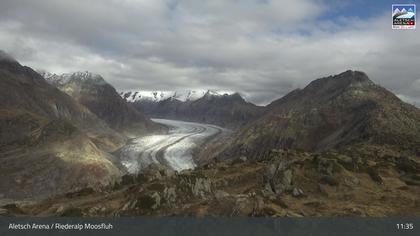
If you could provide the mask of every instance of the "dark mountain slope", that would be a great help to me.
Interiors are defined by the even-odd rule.
[[[237,93],[229,95],[227,94],[219,96],[212,95],[209,91],[204,96],[196,100],[184,101],[170,98],[159,102],[147,101],[138,101],[134,103],[135,107],[149,116],[154,117],[183,120],[190,121],[213,124],[228,128],[235,129],[244,125],[260,116],[263,112],[263,108],[247,102]]]
[[[301,149],[307,151],[320,151],[332,149],[339,149],[348,145],[358,144],[387,145],[400,149],[407,150],[420,156],[420,110],[403,102],[389,91],[373,83],[364,73],[356,71],[348,71],[341,74],[316,80],[303,89],[294,91],[267,106],[270,112],[238,132],[225,147],[219,155],[223,157],[245,155],[258,158],[268,154],[273,148],[292,149]]]
[[[67,120],[80,129],[99,142],[104,143],[107,149],[114,149],[123,143],[123,137],[119,135],[108,127],[104,122],[99,119],[85,107],[77,103],[73,99],[45,81],[44,78],[29,67],[22,66],[14,60],[10,59],[0,61],[0,93],[2,98],[0,101],[0,109],[18,109],[31,112],[49,119],[60,119]]]
[[[112,130],[85,107],[75,102],[72,98],[46,82],[42,77],[30,68],[22,66],[15,60],[0,55],[0,196],[14,198],[39,197],[45,197],[54,194],[77,190],[84,187],[101,188],[118,181],[122,172],[112,164],[110,155],[102,150],[114,150],[123,144],[123,138]]]
[[[131,105],[119,96],[114,87],[107,83],[100,75],[96,75],[88,72],[78,72],[69,74],[45,76],[49,82],[72,97],[81,104],[85,106],[91,111],[108,124],[111,128],[129,135],[139,135],[151,132],[164,130],[162,129],[164,128],[146,118]]]

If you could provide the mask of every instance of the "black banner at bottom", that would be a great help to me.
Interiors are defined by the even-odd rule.
[[[420,235],[420,218],[354,218],[350,217],[328,218],[187,218],[175,217],[153,218],[136,217],[128,218],[18,218],[0,217],[0,235],[123,235],[153,235],[170,236],[174,235],[185,236],[227,235],[232,236],[236,235],[245,236],[293,236],[297,235],[330,236],[365,236],[379,235],[383,236],[406,235]]]

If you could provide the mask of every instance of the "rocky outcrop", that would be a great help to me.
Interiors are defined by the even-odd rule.
[[[349,166],[348,160],[353,159],[347,155],[333,152],[324,152],[315,154],[291,150],[273,150],[269,156],[259,161],[248,160],[239,162],[232,160],[218,162],[192,170],[166,175],[161,168],[152,167],[151,171],[142,173],[133,181],[117,186],[107,194],[86,191],[80,194],[67,195],[63,198],[52,199],[48,201],[31,204],[18,204],[13,207],[5,207],[0,204],[0,208],[7,209],[8,214],[33,214],[88,216],[225,216],[271,216],[284,217],[325,216],[375,216],[418,215],[420,205],[418,199],[419,161],[414,157],[407,157],[391,150],[376,150],[366,146],[356,148],[361,161]],[[381,179],[380,184],[371,173],[372,168]],[[402,199],[407,203],[403,205],[394,199]]]

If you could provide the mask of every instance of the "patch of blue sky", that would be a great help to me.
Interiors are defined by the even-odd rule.
[[[334,21],[335,19],[352,18],[358,18],[362,20],[370,19],[386,14],[391,14],[393,4],[414,4],[417,2],[414,0],[326,0],[322,2],[325,6],[326,10],[323,15],[320,16],[318,20],[325,21]],[[338,24],[345,24],[345,21],[337,21]]]

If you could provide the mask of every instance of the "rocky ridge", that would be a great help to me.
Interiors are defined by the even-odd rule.
[[[293,91],[282,98],[273,102],[267,106],[267,113],[238,132],[223,146],[226,148],[217,147],[217,158],[227,158],[238,157],[242,155],[258,158],[263,157],[273,148],[290,149],[296,149],[314,152],[330,150],[339,150],[349,146],[360,144],[377,145],[410,153],[420,156],[420,110],[413,106],[405,103],[389,91],[373,83],[364,72],[348,71],[337,75],[315,80],[303,89]]]
[[[40,75],[30,68],[20,65],[14,58],[2,56],[0,60],[0,174],[0,186],[1,198],[41,198],[88,187],[98,189],[117,182],[121,177],[122,171],[113,164],[109,152],[115,150],[125,143],[125,138],[110,128],[87,108],[75,101],[69,96],[48,83]]]
[[[143,135],[153,132],[161,132],[165,130],[165,128],[153,122],[147,118],[119,96],[116,90],[99,75],[91,73],[86,71],[87,72],[78,72],[59,75],[47,73],[42,73],[45,79],[51,84],[55,86],[73,98],[79,103],[87,107],[92,112],[107,123],[113,129],[132,137]]]

